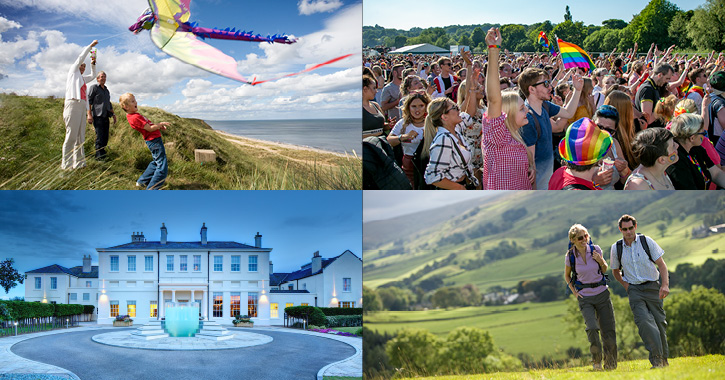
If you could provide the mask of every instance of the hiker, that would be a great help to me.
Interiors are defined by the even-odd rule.
[[[649,358],[652,368],[668,366],[668,359],[669,353],[666,332],[667,323],[662,301],[669,293],[669,279],[667,266],[663,259],[664,251],[652,238],[636,233],[637,223],[636,218],[626,214],[618,220],[618,227],[624,237],[612,245],[610,252],[614,278],[622,284],[627,292],[631,309],[642,340],[649,353]]]
[[[577,300],[586,326],[586,333],[589,341],[592,358],[593,370],[600,370],[605,369],[610,370],[617,368],[617,351],[614,312],[607,283],[608,280],[604,274],[607,270],[608,266],[602,255],[602,251],[599,246],[593,244],[586,228],[580,224],[574,224],[569,231],[570,248],[565,256],[565,269],[564,276],[569,288]],[[604,367],[602,367],[602,359],[604,359]]]
[[[109,118],[113,117],[113,123],[116,124],[117,119],[114,113],[110,98],[110,93],[108,89],[105,85],[106,81],[106,72],[100,71],[96,78],[97,84],[92,85],[88,91],[87,95],[89,104],[88,115],[87,119],[89,124],[93,125],[96,132],[96,139],[95,146],[96,152],[95,156],[97,160],[101,161],[106,159],[106,153],[105,149],[108,143],[109,133]]]
[[[85,139],[86,121],[86,116],[88,109],[87,94],[86,83],[91,81],[96,77],[95,59],[92,59],[91,66],[91,75],[83,75],[87,65],[83,62],[90,51],[99,41],[95,40],[88,47],[87,45],[71,66],[67,75],[63,117],[66,128],[65,138],[62,150],[62,156],[61,169],[66,170],[82,168],[86,166],[83,144]]]

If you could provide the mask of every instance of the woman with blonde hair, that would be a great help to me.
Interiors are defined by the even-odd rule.
[[[664,128],[669,122],[672,118],[675,110],[675,106],[677,102],[677,97],[673,94],[671,94],[666,97],[662,97],[657,101],[654,109],[654,113],[656,120],[647,127],[649,128],[656,127],[660,127]]]
[[[621,147],[621,151],[631,170],[635,169],[639,164],[632,152],[632,142],[635,136],[634,115],[634,109],[631,98],[625,93],[621,91],[612,91],[605,100],[604,104],[613,106],[617,109],[619,116],[619,120],[617,138]]]
[[[679,160],[666,170],[672,181],[676,190],[706,190],[712,182],[721,187],[725,187],[725,173],[709,159],[705,150],[701,146],[705,138],[705,133],[702,116],[686,113],[673,118],[671,125],[671,131],[676,141],[679,145],[678,152]]]
[[[565,256],[565,271],[564,276],[569,288],[579,304],[580,311],[584,319],[587,337],[589,341],[593,367],[594,370],[602,370],[602,358],[604,361],[604,369],[617,369],[617,355],[616,332],[613,307],[608,289],[606,273],[608,266],[602,255],[602,251],[599,246],[593,244],[586,228],[580,224],[575,224],[570,229],[568,235],[570,242],[570,247]]]
[[[526,116],[527,111],[523,99],[519,96],[517,91],[509,90],[502,93],[500,88],[499,73],[497,69],[500,50],[501,36],[498,28],[492,28],[487,32],[486,41],[489,46],[489,60],[486,78],[486,87],[488,95],[488,110],[482,122],[482,139],[481,144],[484,156],[483,177],[483,188],[487,190],[532,190],[535,179],[535,174],[530,163],[534,158],[529,156],[525,144],[519,132],[519,128],[528,123]]]
[[[424,131],[426,109],[430,101],[430,97],[424,92],[410,93],[405,99],[402,109],[402,119],[397,122],[387,138],[387,140],[392,147],[402,144],[403,150],[402,169],[411,183],[412,189],[416,189],[415,173],[416,169],[413,159],[418,146],[423,139]]]

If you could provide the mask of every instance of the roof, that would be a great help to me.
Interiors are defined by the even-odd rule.
[[[159,241],[146,241],[142,242],[133,242],[107,248],[99,248],[99,250],[111,251],[112,250],[131,250],[135,249],[148,250],[158,250],[162,249],[169,250],[197,250],[201,249],[205,250],[210,249],[266,249],[235,242],[213,241],[208,241],[207,244],[203,244],[199,241],[193,242],[173,242],[169,241],[165,244],[163,244]]]
[[[52,265],[37,269],[26,272],[27,273],[33,273],[52,274],[56,273],[61,274],[67,274],[72,275],[76,277],[83,278],[98,278],[98,266],[91,266],[91,272],[87,273],[82,272],[83,266],[77,266],[72,268],[68,268],[55,264]]]
[[[274,273],[270,274],[270,286],[279,286],[289,274],[290,273]]]
[[[270,290],[269,292],[272,294],[285,294],[283,293],[292,294],[300,294],[309,293],[309,291],[307,290]]]
[[[308,263],[302,266],[300,270],[286,274],[286,276],[280,279],[278,275],[282,275],[284,273],[277,273],[270,275],[270,286],[277,286],[283,283],[293,281],[322,273],[322,271],[340,257],[349,252],[351,254],[355,257],[359,259],[356,255],[349,250],[347,250],[339,255],[335,257],[326,259],[322,257],[321,264],[321,269],[313,274],[311,268],[311,263]],[[275,284],[274,282],[275,280],[279,281]]]
[[[450,51],[427,43],[421,44],[406,46],[400,48],[393,51],[388,52],[388,54],[406,54],[410,53],[415,54],[450,54]]]

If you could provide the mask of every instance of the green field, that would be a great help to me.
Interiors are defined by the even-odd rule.
[[[561,369],[532,370],[525,372],[511,372],[501,373],[435,377],[436,380],[536,380],[544,379],[561,380],[612,380],[627,379],[650,380],[676,379],[691,380],[710,380],[723,379],[725,372],[725,357],[721,355],[707,355],[709,356],[673,358],[669,360],[670,366],[666,368],[651,370],[649,361],[643,360],[620,362],[616,370],[603,372],[593,371],[591,367],[580,367]],[[433,377],[418,378],[418,380],[433,379]]]

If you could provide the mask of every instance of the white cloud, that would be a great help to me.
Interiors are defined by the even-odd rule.
[[[0,17],[0,33],[2,33],[10,29],[16,28],[20,28],[22,25],[14,21],[10,20],[7,19],[1,16]]]
[[[78,22],[87,22],[83,20],[101,20],[105,23],[111,23],[120,26],[128,26],[135,21],[148,6],[147,0],[126,0],[122,2],[115,2],[91,0],[0,0],[0,6],[18,9],[32,8],[52,13],[68,14],[78,18]]]
[[[331,12],[339,8],[344,4],[339,0],[300,0],[298,4],[299,13],[302,15],[310,15],[316,13]]]

